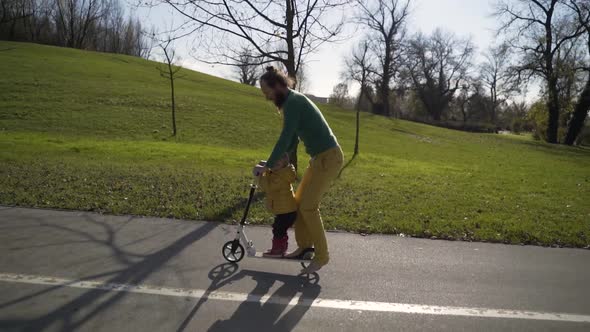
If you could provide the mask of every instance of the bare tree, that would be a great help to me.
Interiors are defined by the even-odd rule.
[[[460,91],[455,100],[458,107],[461,112],[463,120],[463,123],[466,124],[468,119],[469,113],[468,115],[467,105],[469,102],[470,98],[469,89],[469,85],[465,84],[463,85],[462,85],[459,91]]]
[[[22,34],[26,34],[27,27],[35,13],[36,8],[35,3],[27,0],[2,0],[0,3],[0,37],[4,35],[11,39],[16,39]]]
[[[300,66],[298,71],[296,75],[295,87],[294,88],[299,91],[303,93],[306,93],[309,87],[309,80],[307,74],[307,65],[303,63]]]
[[[166,3],[187,19],[183,24],[183,31],[201,29],[206,33],[199,37],[210,36],[202,52],[197,52],[196,57],[208,63],[231,65],[239,59],[239,49],[236,45],[249,46],[253,51],[253,59],[259,63],[279,62],[283,64],[289,76],[294,80],[306,56],[318,49],[323,43],[333,41],[341,31],[344,23],[343,12],[339,19],[334,10],[346,5],[349,0],[296,0],[274,1],[240,0],[214,0],[204,1],[182,0],[151,0],[151,4]],[[329,25],[326,15],[330,15],[330,21],[335,23]],[[206,42],[201,41],[201,46]]]
[[[478,123],[491,121],[492,117],[491,97],[484,93],[484,83],[476,77],[470,77],[465,80],[456,94],[452,102],[457,109],[461,112],[464,128],[467,128],[467,122],[472,121]]]
[[[124,29],[124,10],[118,5],[114,5],[109,13],[108,20],[109,29],[107,30],[105,46],[108,52],[121,53],[122,47],[122,36]]]
[[[341,82],[334,86],[333,90],[329,97],[329,103],[337,106],[344,107],[348,101],[348,84],[345,82]]]
[[[581,132],[590,109],[590,1],[580,1],[570,0],[568,5],[576,14],[578,22],[585,32],[586,47],[588,52],[586,56],[586,64],[581,69],[586,72],[586,83],[576,103],[572,117],[569,122],[567,132],[564,143],[572,146]]]
[[[155,27],[152,26],[149,32],[144,31],[139,21],[137,21],[137,26],[136,28],[139,33],[138,39],[136,42],[137,48],[139,51],[139,56],[145,59],[150,59],[155,42],[155,36],[156,32]]]
[[[84,47],[89,27],[103,15],[103,4],[106,1],[92,0],[56,0],[55,19],[58,31],[63,35],[61,39],[64,43],[64,46],[78,48]]]
[[[448,108],[456,92],[467,78],[468,71],[475,48],[469,39],[460,39],[453,34],[436,29],[431,36],[426,36],[421,33],[417,34],[408,44],[407,51],[407,56],[404,62],[405,70],[405,75],[410,81],[412,87],[428,112],[435,121],[440,121],[444,113]]]
[[[140,21],[130,16],[126,19],[119,0],[0,0],[0,39],[48,44],[107,52],[122,53],[130,55],[146,57],[150,49],[149,38],[145,37]]]
[[[377,63],[374,67],[374,77],[383,115],[391,116],[389,98],[392,84],[398,69],[402,53],[402,42],[405,35],[405,25],[409,15],[409,10],[410,0],[374,0],[368,2],[364,0],[356,0],[360,10],[357,21],[369,31],[370,44],[371,50]]]
[[[356,128],[355,141],[354,155],[355,157],[359,152],[360,113],[362,98],[370,98],[370,95],[367,90],[373,71],[369,52],[370,50],[369,41],[364,41],[359,47],[355,48],[349,58],[346,59],[346,65],[347,71],[343,74],[346,78],[359,84],[360,86],[359,96],[355,106],[356,112]]]
[[[240,52],[237,60],[234,65],[235,67],[235,72],[238,78],[240,83],[248,85],[255,86],[261,73],[260,72],[260,64],[252,59],[252,51],[247,48],[243,48]]]
[[[559,69],[556,65],[556,54],[565,43],[582,35],[584,30],[579,24],[572,24],[571,15],[564,4],[566,0],[500,0],[497,5],[496,15],[503,20],[500,31],[508,35],[511,48],[519,53],[519,64],[514,68],[518,73],[530,77],[540,77],[546,82],[548,115],[547,139],[548,143],[558,143],[558,134],[560,107],[558,85],[559,75]]]
[[[496,123],[498,107],[515,91],[516,87],[509,71],[510,65],[508,53],[509,48],[507,44],[501,44],[496,46],[491,46],[484,55],[484,60],[480,65],[480,79],[485,85],[489,92],[491,105],[490,114],[492,124]]]
[[[165,63],[166,67],[158,66],[157,68],[160,74],[160,76],[165,78],[170,81],[171,96],[171,109],[173,132],[173,136],[176,136],[177,132],[176,120],[175,107],[175,94],[174,83],[175,79],[179,78],[177,74],[183,67],[176,65],[177,59],[175,50],[173,47],[172,43],[174,39],[171,36],[164,41],[159,44],[159,46],[164,56]]]
[[[518,101],[512,100],[516,98],[511,98],[511,100],[507,101],[506,105],[498,115],[498,120],[501,127],[505,129],[508,129],[515,133],[518,133],[524,130],[528,131],[533,129],[533,128],[528,119],[529,106],[523,97],[522,100]]]
[[[2,0],[0,3],[0,24],[10,22],[14,24],[16,21],[26,19],[34,14],[34,9],[27,1],[19,0]]]

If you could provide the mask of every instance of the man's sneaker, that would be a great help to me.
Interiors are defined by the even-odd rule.
[[[313,256],[314,250],[313,248],[297,248],[296,250],[292,252],[285,255],[285,258],[294,259],[309,259]]]
[[[272,248],[267,251],[263,253],[263,257],[274,258],[280,258],[284,256],[288,248],[288,238],[286,235],[284,238],[274,239],[273,237],[272,244]]]
[[[316,272],[320,270],[325,264],[321,264],[315,260],[312,260],[310,264],[306,267],[302,269],[300,273],[303,274],[311,274]]]

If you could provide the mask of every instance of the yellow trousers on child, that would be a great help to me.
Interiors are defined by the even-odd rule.
[[[298,217],[295,223],[295,235],[297,244],[299,248],[308,248],[315,247],[315,260],[322,265],[328,264],[329,256],[327,241],[322,220],[319,209],[320,202],[323,195],[330,187],[331,183],[338,175],[343,165],[343,152],[338,145],[315,156],[310,162],[296,191],[295,198],[298,205]]]

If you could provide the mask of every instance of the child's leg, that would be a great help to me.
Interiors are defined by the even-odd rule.
[[[273,237],[274,239],[278,239],[282,237],[281,235],[282,233],[280,225],[279,215],[276,215],[272,226]]]
[[[273,235],[272,248],[263,254],[266,257],[283,257],[288,248],[288,237],[287,232],[288,228],[292,226],[295,221],[297,217],[297,212],[291,212],[293,213],[281,214],[275,216],[275,220],[273,224]]]
[[[297,217],[297,211],[289,213],[283,214],[275,216],[275,220],[273,224],[273,235],[275,239],[281,239],[287,236],[287,230],[292,227]]]

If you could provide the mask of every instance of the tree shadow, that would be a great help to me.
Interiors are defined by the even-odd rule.
[[[224,208],[224,209],[213,215],[213,218],[219,220],[224,220],[232,217],[235,212],[245,210],[248,200],[247,194],[244,197],[237,200],[232,204]],[[262,200],[263,196],[263,192],[255,192],[253,199],[253,203]]]
[[[554,156],[559,155],[570,157],[586,157],[590,156],[590,148],[582,146],[568,146],[560,144],[551,144],[543,142],[530,140],[522,140],[510,139],[510,142],[516,144],[525,146],[531,148],[540,152],[546,153]],[[510,138],[503,138],[507,140]]]
[[[231,331],[292,331],[311,306],[313,302],[319,295],[321,291],[319,284],[319,275],[313,274],[308,277],[303,275],[295,276],[248,270],[242,270],[236,274],[238,268],[236,264],[226,263],[215,267],[209,272],[209,277],[212,281],[205,294],[199,301],[180,325],[176,332],[185,331],[192,319],[198,311],[207,301],[209,296],[215,291],[232,282],[248,277],[257,282],[255,287],[248,295],[248,300],[241,303],[238,308],[229,319],[217,321],[209,327],[208,331],[212,332]],[[282,285],[269,297],[267,293],[276,282],[282,282]],[[297,303],[292,303],[294,298],[300,293]],[[291,305],[289,310],[284,312]]]
[[[108,284],[127,284],[136,285],[141,283],[182,251],[205,236],[218,225],[211,223],[206,223],[168,245],[150,254],[142,255],[128,252],[116,243],[117,232],[127,223],[131,221],[133,216],[117,229],[105,222],[96,220],[90,215],[84,214],[86,221],[103,228],[107,238],[103,239],[94,234],[62,225],[52,224],[37,218],[39,226],[57,229],[77,236],[89,242],[108,247],[117,261],[123,264],[123,268],[82,278],[76,281],[108,277],[104,282]],[[31,320],[8,320],[0,321],[0,329],[17,329],[21,331],[42,331],[50,327],[54,328],[57,324],[61,324],[60,331],[72,331],[80,328],[98,314],[114,305],[126,296],[127,292],[111,292],[99,289],[89,289],[80,295],[51,311],[41,316]],[[0,309],[64,288],[68,285],[59,285],[23,296],[19,298],[0,304]],[[82,314],[81,308],[88,308]],[[151,238],[151,235],[143,239]]]

